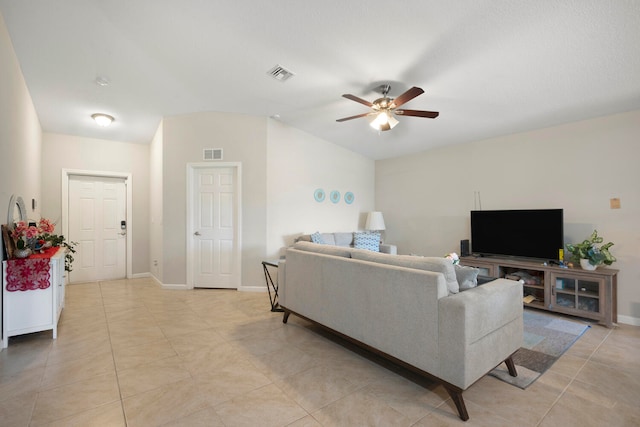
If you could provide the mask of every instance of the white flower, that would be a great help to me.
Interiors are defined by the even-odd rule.
[[[459,256],[456,254],[458,253],[452,252],[454,253],[450,253],[445,256],[446,259],[450,259],[454,265],[458,264],[459,262]]]

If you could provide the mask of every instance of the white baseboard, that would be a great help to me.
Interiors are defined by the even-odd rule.
[[[237,288],[238,291],[247,292],[266,292],[267,290],[265,286],[241,286]]]
[[[164,289],[173,290],[187,290],[189,289],[186,284],[167,284],[161,283],[161,287]]]
[[[621,323],[634,326],[640,326],[640,318],[632,317],[633,316],[618,315],[618,323]]]
[[[132,274],[130,278],[130,279],[147,278],[152,277],[152,275],[148,272],[144,273],[140,273]]]

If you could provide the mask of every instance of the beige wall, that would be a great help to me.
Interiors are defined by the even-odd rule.
[[[24,80],[3,19],[0,13],[0,157],[3,166],[0,166],[0,223],[6,223],[9,202],[12,194],[23,198],[27,207],[28,217],[37,220],[40,216],[40,203],[34,212],[31,208],[31,200],[40,201],[41,154],[41,127],[27,87]]]
[[[42,154],[44,161],[42,172],[42,212],[44,216],[57,220],[61,218],[61,174],[63,169],[68,169],[88,171],[129,173],[132,175],[133,223],[129,228],[133,240],[132,270],[133,274],[149,273],[149,145],[120,142],[48,133],[44,133],[42,139]]]
[[[203,148],[223,148],[224,162],[242,162],[242,286],[247,288],[259,286],[265,287],[260,263],[266,252],[266,118],[253,116],[211,112],[169,117],[164,118],[162,135],[163,155],[162,173],[163,179],[163,216],[162,220],[163,240],[163,284],[168,285],[186,285],[186,186],[187,164],[203,162]]]
[[[565,125],[429,151],[416,155],[376,162],[376,208],[384,212],[387,223],[387,239],[398,244],[400,252],[436,255],[459,250],[459,241],[470,237],[468,212],[474,208],[474,192],[480,191],[482,209],[564,208],[565,243],[582,241],[596,228],[605,239],[615,242],[612,252],[619,260],[612,266],[620,270],[618,282],[618,321],[640,325],[640,170],[637,163],[640,158],[640,110]],[[608,201],[613,197],[621,198],[621,209],[611,210]]]
[[[295,237],[304,233],[346,231],[354,231],[363,228],[366,213],[374,208],[374,191],[375,161],[296,129],[284,125],[274,120],[269,120],[268,126],[267,175],[267,240],[268,244],[267,255],[269,259],[278,258],[282,248],[291,245]],[[327,196],[323,203],[316,202],[313,195],[317,188],[323,188]],[[335,204],[329,201],[329,193],[333,190],[338,190],[342,196],[340,202]],[[345,203],[343,198],[346,191],[351,191],[356,196],[351,206]]]

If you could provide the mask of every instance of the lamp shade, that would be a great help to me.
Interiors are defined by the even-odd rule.
[[[368,213],[365,226],[365,229],[370,230],[384,230],[386,229],[384,220],[382,212],[374,211]]]

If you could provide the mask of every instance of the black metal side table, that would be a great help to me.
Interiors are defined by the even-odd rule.
[[[278,296],[278,281],[274,282],[269,271],[268,267],[273,267],[278,268],[279,263],[278,259],[273,261],[262,261],[263,268],[268,292],[271,305],[271,312],[283,312],[284,310],[279,307]]]

